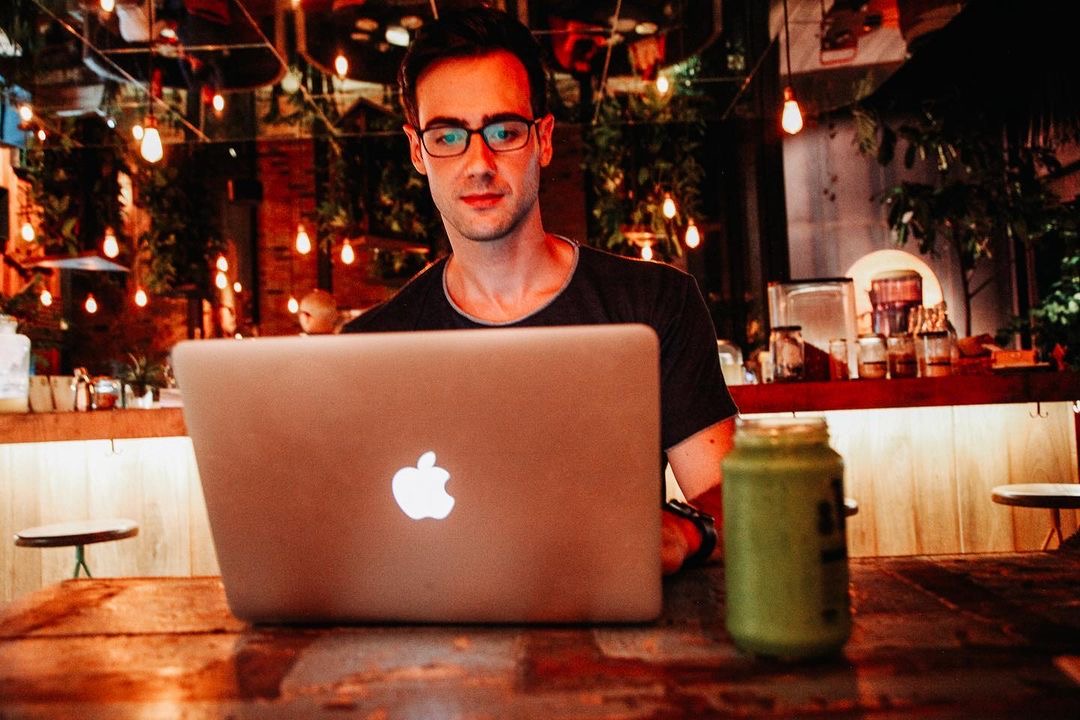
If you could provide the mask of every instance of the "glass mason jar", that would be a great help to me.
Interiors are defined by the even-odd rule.
[[[779,382],[799,381],[803,379],[804,373],[804,347],[800,325],[774,327],[770,335],[770,349],[773,361],[773,369],[774,381]]]
[[[858,374],[861,379],[881,379],[887,376],[887,355],[885,337],[880,334],[863,334],[858,337]]]
[[[0,412],[15,413],[28,413],[30,354],[30,341],[28,337],[17,333],[17,319],[11,316],[0,313]]]
[[[947,376],[951,374],[952,353],[952,341],[948,331],[932,331],[918,334],[916,344],[918,356],[919,374],[923,377],[936,377]]]
[[[891,378],[917,377],[917,366],[914,340],[911,334],[906,333],[889,336],[887,341],[889,374]]]
[[[842,458],[829,447],[827,426],[823,419],[774,418],[740,421],[733,449],[723,461],[724,544],[726,603],[726,626],[738,649],[754,654],[792,660],[826,655],[840,651],[851,632]]]

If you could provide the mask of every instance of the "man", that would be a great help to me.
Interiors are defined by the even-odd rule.
[[[504,13],[482,7],[448,14],[423,28],[404,59],[399,76],[412,164],[427,180],[453,251],[414,278],[390,301],[363,314],[344,328],[348,332],[640,322],[654,327],[661,341],[662,444],[679,486],[696,507],[720,517],[720,461],[729,446],[735,407],[722,380],[711,321],[693,278],[669,266],[617,257],[544,232],[538,201],[540,169],[551,161],[554,118],[546,111],[545,78],[539,47],[528,29]],[[663,568],[670,573],[713,552],[712,526],[685,508],[663,513]]]
[[[325,334],[331,334],[337,332],[339,321],[339,313],[336,302],[332,294],[322,289],[315,289],[304,295],[300,301],[297,316],[303,333],[310,335]]]

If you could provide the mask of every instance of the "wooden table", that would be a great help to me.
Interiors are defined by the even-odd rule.
[[[732,645],[723,627],[722,567],[699,569],[667,581],[665,617],[655,625],[623,627],[478,627],[472,626],[250,627],[229,615],[218,578],[74,580],[39,591],[0,612],[0,718],[215,718],[356,717],[391,720],[397,718],[699,718],[703,717],[1016,718],[1080,718],[1080,552],[1065,550],[1053,553],[871,559],[852,561],[855,631],[841,660],[789,666],[744,657]]]

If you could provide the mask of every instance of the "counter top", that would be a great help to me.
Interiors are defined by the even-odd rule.
[[[0,414],[0,444],[61,441],[185,436],[187,432],[181,408],[161,408],[155,409],[102,410],[89,412],[69,412],[14,414]]]
[[[248,626],[229,614],[218,578],[82,579],[45,588],[0,610],[0,716],[24,719],[64,717],[228,717],[501,718],[590,719],[744,717],[1080,718],[1080,616],[1074,607],[1080,592],[1080,553],[1068,549],[1053,553],[863,559],[851,561],[854,632],[841,658],[793,666],[740,655],[724,629],[723,567],[698,568],[666,581],[664,618],[643,626],[408,626],[294,627]]]
[[[1015,372],[978,375],[958,375],[939,378],[918,378],[781,383],[735,386],[730,388],[741,413],[754,413],[967,405],[1068,401],[1080,400],[1080,373],[1039,371]]]

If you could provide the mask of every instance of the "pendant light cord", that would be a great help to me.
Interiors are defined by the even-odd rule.
[[[790,46],[791,46],[789,25],[788,12],[788,4],[787,0],[783,0],[784,25],[785,37],[785,50],[787,70],[788,80],[788,87],[792,86],[792,76],[790,52]]]

